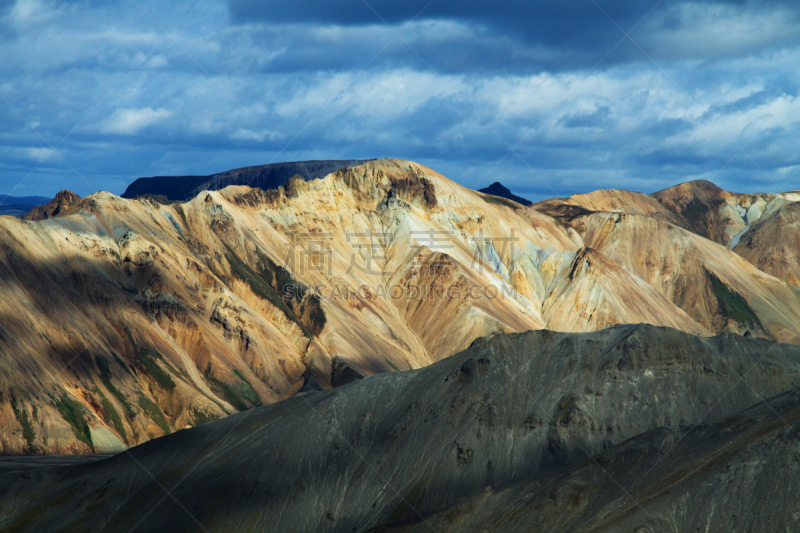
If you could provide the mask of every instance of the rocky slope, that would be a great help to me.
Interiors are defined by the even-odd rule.
[[[308,161],[277,163],[240,168],[206,176],[164,176],[141,178],[134,181],[121,196],[125,198],[134,198],[140,196],[163,196],[169,201],[188,201],[204,190],[218,190],[233,185],[244,185],[256,188],[271,189],[286,185],[290,177],[298,175],[307,180],[318,179],[335,172],[347,166],[355,166],[365,163],[367,160],[326,160],[322,161]]]
[[[684,183],[650,195],[664,206],[681,217],[692,231],[711,240],[732,248],[737,244],[742,234],[765,215],[769,215],[786,203],[800,201],[800,192],[774,193],[734,193],[723,190],[711,182],[700,180]]]
[[[489,487],[439,512],[371,529],[374,533],[430,531],[448,532],[473,531],[517,532],[524,531],[579,532],[585,531],[634,532],[662,531],[675,533],[696,530],[699,524],[708,532],[750,531],[755,532],[794,531],[800,518],[794,510],[798,504],[795,488],[800,464],[797,436],[800,426],[800,390],[794,389],[720,422],[676,430],[658,428],[628,440],[580,465],[541,476],[531,476],[500,487]],[[769,493],[769,498],[753,497]]]
[[[796,287],[800,287],[800,203],[792,202],[777,208],[767,215],[761,218],[747,231],[743,233],[733,250],[761,270],[786,282]]]
[[[60,215],[64,215],[75,212],[78,210],[81,201],[81,197],[70,191],[65,190],[60,192],[50,201],[34,207],[24,214],[23,219],[34,221],[40,221]]]
[[[607,190],[537,203],[529,208],[554,217],[576,232],[583,244],[594,249],[652,287],[660,294],[679,307],[706,329],[717,333],[727,331],[795,343],[800,341],[797,328],[799,292],[795,286],[789,285],[791,268],[757,268],[766,264],[786,264],[775,260],[775,246],[784,246],[786,256],[791,256],[793,229],[786,227],[788,238],[778,245],[777,232],[772,230],[771,244],[748,257],[753,264],[747,262],[735,252],[745,248],[740,244],[732,252],[725,244],[715,242],[701,235],[680,210],[673,212],[646,195],[614,190]],[[752,220],[761,220],[748,235],[758,227],[765,231],[779,221],[786,221],[786,216],[774,218],[794,193],[777,194],[767,205],[760,199],[754,200],[749,209]],[[725,235],[718,216],[710,227]],[[728,208],[718,208],[716,213],[738,213],[728,204]],[[674,189],[691,190],[694,185],[685,184]],[[735,198],[723,190],[720,194],[726,198]],[[744,195],[738,195],[738,201],[745,202]],[[745,229],[740,220],[735,227]]]
[[[133,531],[264,531],[299,532],[422,531],[538,531],[684,531],[701,523],[705,531],[769,531],[793,529],[800,492],[793,490],[798,470],[797,421],[800,416],[800,348],[732,335],[703,338],[666,328],[628,325],[582,334],[537,331],[479,339],[465,351],[420,370],[379,374],[331,391],[312,392],[158,439],[102,461],[71,467],[0,475],[0,531],[32,530]]]
[[[575,207],[592,212],[615,212],[639,215],[652,216],[668,222],[676,226],[691,230],[690,226],[681,215],[669,209],[650,196],[637,192],[613,189],[606,189],[588,193],[578,194],[565,198],[554,198],[535,203],[535,210],[551,214],[558,218],[562,217],[570,207]],[[577,214],[578,210],[572,209],[573,213]]]
[[[0,443],[1,453],[82,453],[119,450],[174,431],[292,396],[301,390],[333,388],[372,374],[423,367],[463,349],[481,335],[542,329],[583,333],[622,323],[648,323],[706,336],[725,331],[800,343],[800,290],[762,272],[724,247],[670,223],[664,207],[648,197],[618,193],[613,205],[594,194],[590,209],[576,205],[527,206],[470,190],[425,167],[401,160],[381,160],[341,169],[321,179],[290,178],[284,186],[268,190],[239,186],[202,192],[186,202],[161,203],[152,199],[125,200],[106,193],[92,195],[35,222],[0,216]],[[597,211],[635,198],[638,214],[648,206],[658,216]]]
[[[642,193],[615,189],[607,189],[581,194],[576,194],[566,198],[555,198],[536,203],[535,209],[562,218],[569,210],[574,213],[579,208],[594,212],[614,212],[654,217],[723,245],[734,248],[744,233],[760,220],[770,217],[786,204],[800,200],[800,192],[772,193],[733,193],[722,189],[711,182],[700,180],[688,182],[648,195]]]

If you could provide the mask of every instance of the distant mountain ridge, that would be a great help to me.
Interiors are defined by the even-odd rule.
[[[38,205],[42,203],[45,203],[51,200],[51,198],[42,196],[30,196],[18,197],[6,195],[0,195],[0,205],[14,205],[31,204]]]
[[[499,182],[495,182],[487,187],[477,190],[479,192],[496,196],[514,201],[524,206],[532,205],[532,202],[519,196],[515,195],[507,188]]]
[[[363,164],[372,160],[310,160],[312,161],[287,162],[238,168],[206,176],[163,176],[139,178],[132,183],[121,196],[128,199],[146,195],[163,196],[172,201],[186,201],[191,199],[203,190],[220,190],[231,185],[244,185],[265,190],[285,185],[290,177],[298,174],[307,181],[320,178],[344,168]]]
[[[50,201],[50,197],[34,196],[17,197],[6,195],[0,195],[0,216],[4,215],[20,217],[35,207]]]

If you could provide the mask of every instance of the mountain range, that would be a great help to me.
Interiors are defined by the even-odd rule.
[[[467,189],[421,164],[384,158],[341,168],[320,178],[288,177],[284,185],[267,190],[240,185],[201,191],[186,201],[163,202],[147,196],[129,200],[102,192],[83,198],[65,193],[27,219],[0,217],[0,366],[0,451],[5,454],[117,452],[151,439],[314,390],[333,390],[370,376],[427,367],[469,347],[476,339],[534,330],[581,333],[603,330],[619,324],[646,323],[704,337],[733,333],[787,344],[800,344],[800,289],[797,285],[797,239],[784,237],[795,226],[797,193],[730,194],[706,182],[690,182],[651,195],[608,189],[528,205]]]
[[[49,202],[51,199],[47,197],[34,196],[20,197],[16,197],[5,195],[0,195],[0,216],[15,216],[20,217],[34,208],[39,205]]]

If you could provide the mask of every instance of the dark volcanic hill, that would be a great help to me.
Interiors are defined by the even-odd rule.
[[[642,325],[625,325],[583,334],[536,331],[478,339],[469,349],[420,370],[378,374],[330,391],[308,393],[160,438],[103,461],[71,467],[0,475],[0,531],[278,531],[283,532],[458,531],[687,531],[701,523],[704,531],[791,531],[800,493],[792,488],[800,470],[797,429],[800,409],[800,347],[732,335],[702,338],[675,330]]]
[[[133,198],[146,195],[163,196],[172,201],[188,201],[203,190],[219,190],[231,185],[244,185],[265,190],[285,186],[291,176],[299,175],[307,181],[324,177],[345,167],[361,165],[368,160],[325,160],[314,161],[289,162],[247,167],[231,170],[207,176],[165,176],[142,178],[135,180],[122,195],[123,198]]]
[[[526,199],[513,194],[513,193],[499,182],[495,182],[487,187],[477,190],[479,192],[511,200],[525,206],[530,205],[533,203]]]

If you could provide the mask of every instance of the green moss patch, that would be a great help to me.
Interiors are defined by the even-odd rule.
[[[27,412],[24,407],[18,408],[16,399],[12,391],[10,396],[11,406],[16,418],[23,428],[23,436],[27,442],[29,447],[32,447],[36,434],[30,421]],[[34,406],[34,418],[36,418],[36,410]]]
[[[95,388],[95,392],[101,396],[101,404],[103,411],[105,423],[112,423],[116,430],[127,444],[127,435],[121,418],[118,412],[112,404],[99,388]]]
[[[387,363],[394,371],[399,372],[400,370],[394,363],[387,358],[384,358]]]
[[[115,387],[111,381],[111,373],[107,361],[97,356],[95,359],[101,374],[101,380],[106,389],[114,396],[123,408],[125,416],[130,419],[134,417],[135,413],[132,407],[123,394]],[[114,355],[115,359],[128,371],[127,367],[122,364],[118,357]]]
[[[741,324],[751,324],[763,329],[760,320],[754,311],[740,294],[732,289],[713,274],[713,273],[707,272],[712,285],[712,289],[725,316]]]
[[[247,405],[231,386],[217,379],[212,375],[209,367],[205,374],[207,379],[223,398],[235,408],[239,411],[243,411],[247,409]]]
[[[217,420],[217,416],[210,414],[195,408],[191,409],[193,419],[192,420],[192,425],[195,427],[212,421]]]
[[[228,253],[226,257],[230,265],[232,274],[239,279],[246,282],[254,293],[277,307],[291,320],[297,324],[309,339],[321,332],[326,322],[326,318],[321,306],[321,301],[316,295],[310,294],[307,287],[293,278],[288,270],[277,264],[262,253],[258,252],[258,272],[245,263],[228,247]]]
[[[144,349],[133,343],[135,354],[137,358],[146,370],[154,379],[159,386],[165,390],[171,392],[175,389],[175,384],[168,373],[161,368],[156,360],[163,359],[161,355],[150,350]]]
[[[71,426],[76,437],[88,445],[93,448],[90,429],[88,425],[86,414],[82,406],[64,393],[60,399],[54,401],[54,405],[61,415],[64,420]]]
[[[234,368],[234,373],[239,379],[239,383],[231,385],[224,382],[216,378],[212,373],[210,364],[204,373],[207,379],[218,394],[239,411],[243,411],[248,409],[247,402],[254,406],[261,406],[262,403],[257,393],[250,383],[246,380],[239,370]]]
[[[148,417],[160,427],[165,434],[170,434],[171,430],[167,422],[164,414],[158,405],[153,402],[143,394],[139,392],[139,405]]]
[[[249,383],[239,371],[238,369],[234,369],[234,373],[238,376],[241,381],[240,388],[240,392],[243,397],[248,401],[255,406],[259,406],[262,405],[261,401],[257,393],[250,383]]]

